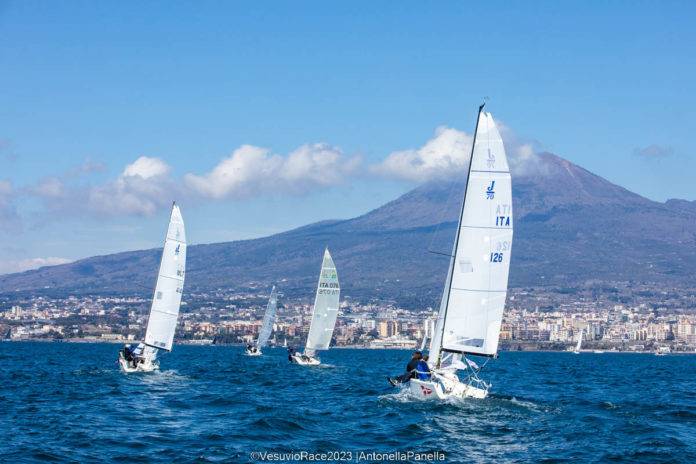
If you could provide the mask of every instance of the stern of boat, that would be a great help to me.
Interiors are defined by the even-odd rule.
[[[321,364],[318,359],[310,356],[303,355],[296,353],[291,356],[291,362],[299,365],[308,366],[316,366]]]

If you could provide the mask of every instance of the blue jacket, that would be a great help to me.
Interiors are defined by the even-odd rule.
[[[418,363],[416,368],[417,372],[417,378],[420,380],[429,380],[431,376],[429,367],[428,366],[427,362],[420,360]]]

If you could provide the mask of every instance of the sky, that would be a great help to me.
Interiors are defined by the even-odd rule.
[[[207,243],[264,236],[324,219],[348,218],[364,213],[461,164],[482,99],[515,145],[507,151],[550,151],[639,194],[660,202],[672,197],[696,200],[696,32],[694,2],[601,1],[469,2],[184,2],[0,1],[0,274],[97,255],[160,246],[172,200],[180,203],[191,243]]]

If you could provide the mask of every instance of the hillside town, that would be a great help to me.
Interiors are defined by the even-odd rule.
[[[614,297],[588,290],[570,292],[566,289],[511,289],[501,329],[501,349],[506,350],[570,350],[581,337],[583,349],[649,352],[668,347],[673,352],[696,352],[696,316],[693,293],[656,291],[646,288],[632,301],[621,303]],[[0,297],[0,338],[7,340],[46,340],[108,342],[138,341],[142,338],[148,316],[149,298],[136,296],[8,297]],[[177,337],[177,343],[218,344],[239,344],[249,342],[258,334],[268,295],[263,293],[229,293],[222,290],[217,292],[188,294],[182,305]],[[431,332],[436,312],[434,308],[406,309],[390,303],[378,302],[370,303],[354,302],[347,298],[341,303],[333,344],[338,347],[385,348],[414,349]],[[308,301],[283,300],[282,295],[271,341],[278,346],[301,346],[306,338],[311,316],[312,303]]]

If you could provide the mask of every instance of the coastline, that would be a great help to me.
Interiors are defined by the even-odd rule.
[[[0,343],[45,343],[104,344],[121,345],[125,343],[137,343],[136,341],[120,340],[78,339],[23,339],[19,340],[5,339],[0,339]],[[196,340],[192,341],[189,340],[185,341],[177,341],[174,345],[189,346],[232,347],[244,347],[244,343],[214,343],[208,340],[202,341]],[[412,351],[412,348],[378,347],[379,348],[360,345],[353,345],[351,346],[333,346],[329,349],[336,350],[373,350],[377,351],[381,350],[394,351]],[[593,349],[580,350],[580,355],[589,354],[603,355],[604,354],[632,354],[655,355],[655,351],[616,350],[608,349],[602,351],[602,353],[595,353]],[[501,348],[499,353],[564,353],[573,354],[573,352],[568,350],[538,349],[540,348],[520,350]],[[678,355],[696,355],[696,351],[673,351],[663,356]],[[269,347],[272,348],[284,348],[281,346]]]

